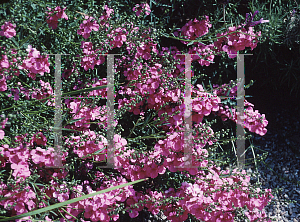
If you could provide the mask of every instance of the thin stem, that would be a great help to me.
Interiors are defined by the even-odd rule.
[[[128,136],[129,138],[135,128],[137,124],[140,120],[139,118],[130,132],[129,136]]]
[[[298,5],[296,1],[297,0],[294,0],[297,6],[297,10],[298,9]]]

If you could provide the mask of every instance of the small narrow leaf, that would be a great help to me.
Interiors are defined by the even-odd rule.
[[[68,123],[71,124],[80,120],[84,119],[85,117],[77,119],[75,119],[72,120]]]

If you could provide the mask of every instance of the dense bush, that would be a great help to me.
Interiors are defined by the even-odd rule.
[[[68,56],[62,56],[63,84],[63,92],[66,93],[87,87],[87,83],[98,85],[105,85],[105,81],[98,84],[95,78],[102,79],[107,77],[107,63],[105,57],[100,57],[99,62],[94,63],[84,62],[84,56],[93,50],[88,42],[92,42],[94,47],[105,53],[113,54],[122,52],[133,62],[134,56],[127,49],[123,36],[112,45],[108,44],[106,34],[130,21],[134,21],[140,29],[135,36],[126,33],[126,37],[137,42],[147,39],[149,43],[157,42],[158,51],[163,51],[165,47],[176,46],[181,51],[187,51],[185,44],[168,34],[183,26],[189,21],[195,18],[203,19],[202,15],[208,15],[212,20],[211,30],[216,32],[205,35],[203,39],[214,42],[216,33],[225,32],[229,26],[236,26],[245,21],[245,15],[241,14],[247,5],[241,1],[236,4],[229,3],[225,7],[227,24],[223,24],[223,5],[210,1],[202,1],[197,4],[192,1],[150,1],[151,13],[143,18],[138,19],[131,9],[139,2],[127,1],[107,2],[107,8],[102,8],[106,1],[70,1],[67,6],[67,17],[62,15],[56,28],[55,22],[45,22],[45,14],[48,6],[52,9],[59,5],[63,8],[64,2],[54,1],[46,3],[41,1],[23,1],[19,0],[1,7],[2,24],[9,20],[18,27],[15,36],[11,38],[2,37],[1,46],[5,48],[0,56],[11,49],[16,49],[23,62],[30,53],[44,52],[48,54],[72,54]],[[9,148],[21,146],[20,142],[28,143],[34,156],[41,158],[30,164],[31,175],[24,177],[32,195],[34,191],[42,196],[37,190],[49,186],[49,174],[56,174],[58,178],[51,186],[62,186],[64,182],[70,191],[76,186],[83,184],[85,193],[90,193],[100,187],[104,189],[103,181],[107,178],[111,179],[111,185],[117,185],[122,182],[128,182],[139,175],[128,175],[115,169],[100,169],[103,165],[101,157],[96,160],[84,157],[88,149],[68,149],[71,144],[76,148],[76,143],[69,139],[73,138],[87,147],[91,142],[86,140],[90,137],[95,140],[91,134],[84,136],[78,132],[72,133],[71,129],[84,132],[89,128],[82,125],[89,112],[80,112],[81,118],[74,120],[71,113],[81,101],[77,100],[67,100],[63,107],[64,115],[63,126],[71,130],[63,130],[64,142],[65,162],[70,167],[68,172],[60,173],[56,170],[50,171],[38,168],[51,165],[50,143],[54,138],[52,132],[54,110],[50,99],[43,102],[35,100],[51,96],[54,85],[54,56],[49,56],[49,70],[34,73],[30,68],[30,60],[21,70],[16,63],[12,64],[9,71],[13,78],[7,80],[7,90],[2,90],[0,107],[4,118],[9,117],[5,129],[5,136],[1,144],[6,149],[5,144],[9,144]],[[118,139],[119,144],[124,145],[124,137],[128,140],[128,146],[137,152],[137,156],[150,151],[155,147],[163,146],[159,140],[166,139],[166,128],[162,130],[163,119],[154,108],[146,110],[144,116],[132,113],[131,106],[139,107],[135,104],[126,104],[120,110],[116,104],[118,124],[114,133],[121,135]],[[222,140],[215,144],[203,142],[210,155],[209,160],[221,163],[223,168],[235,164],[235,157],[224,162],[224,154],[217,153],[218,147],[229,152],[227,158],[233,156],[232,144],[235,140],[235,123],[225,119],[226,115],[218,116],[213,112],[202,119],[206,126],[211,126],[217,138]],[[206,89],[215,88],[212,84],[216,83],[223,84],[236,79],[236,62],[224,52],[222,56],[216,57],[213,64],[201,65],[197,61],[193,62],[193,85],[202,84]],[[169,205],[177,192],[189,183],[195,186],[195,180],[189,174],[167,169],[165,174],[153,175],[148,181],[133,185],[134,192],[149,193],[148,187],[153,191],[169,193]],[[94,30],[88,33],[82,28],[87,14],[97,18],[104,16],[101,20],[108,19],[113,28],[100,32]],[[129,195],[133,190],[126,189],[125,194],[116,205],[116,213],[128,219],[136,216],[136,209],[132,212],[124,210],[124,202],[137,204],[138,195]],[[117,60],[115,82],[129,84],[130,80],[127,74],[130,62]],[[148,53],[156,59],[148,63],[160,63],[168,70],[176,70],[176,66],[181,64],[166,52],[162,59],[153,52]],[[2,180],[13,186],[18,183],[10,173],[14,169],[13,160],[3,166]],[[53,196],[43,203],[41,207],[68,200],[66,195],[47,190],[48,194]],[[24,210],[19,204],[14,210],[9,210],[8,206],[2,207],[4,216],[32,210],[34,205],[30,202],[31,209]],[[63,215],[62,211],[55,210],[50,213],[41,214],[35,219],[60,218],[54,214]],[[96,123],[91,123],[89,130],[97,132],[99,137],[105,136],[105,122],[100,130]],[[94,108],[106,104],[99,97],[91,101],[86,101],[84,105]],[[92,207],[87,204],[79,216],[93,219]],[[19,84],[29,89],[37,89],[30,100],[24,87],[21,94],[15,92]],[[115,101],[122,99],[142,99],[141,95],[125,94],[116,96]],[[4,158],[1,163],[7,162],[8,154],[16,155],[17,149],[3,152]],[[172,84],[177,84],[175,88],[183,88],[178,78],[173,80]],[[230,95],[234,94],[237,87],[233,84],[229,87]],[[234,107],[236,103],[227,99],[228,107]],[[169,105],[174,108],[179,106],[175,103],[169,102],[163,105]],[[93,94],[106,98],[101,90]],[[114,9],[114,16],[109,20],[110,9]],[[150,205],[146,205],[149,211],[155,212]],[[151,32],[146,32],[144,27],[151,27]],[[122,90],[122,86],[116,85],[116,91]],[[140,72],[147,72],[146,67],[142,67]],[[192,218],[196,217],[197,212],[188,216]],[[28,133],[28,137],[15,137]],[[130,50],[134,51],[141,46],[135,46]],[[265,130],[255,132],[263,135]],[[12,59],[13,54],[8,54],[8,59]],[[210,140],[210,136],[205,134],[205,139]],[[89,186],[84,182],[93,181]],[[146,56],[139,61],[145,62]],[[142,104],[146,109],[149,104]],[[73,190],[69,196],[75,195]],[[216,172],[220,169],[213,167]],[[46,64],[46,57],[42,61]],[[87,96],[84,92],[80,96]],[[260,206],[266,205],[263,201]],[[134,156],[130,161],[134,162]],[[150,193],[154,196],[158,193]]]

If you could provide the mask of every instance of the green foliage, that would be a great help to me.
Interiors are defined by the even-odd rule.
[[[257,81],[258,89],[268,88],[273,91],[277,91],[286,96],[292,96],[295,98],[299,98],[300,83],[299,66],[299,43],[297,39],[300,33],[297,31],[299,30],[298,25],[295,20],[299,15],[299,7],[295,1],[285,1],[277,0],[264,2],[256,0],[253,0],[248,6],[253,10],[259,10],[259,16],[270,21],[261,26],[262,40],[260,46],[253,50],[253,56],[251,56],[251,60],[247,65],[253,69],[247,71],[246,67],[246,76],[253,76]],[[292,14],[293,8],[296,12],[293,17]]]

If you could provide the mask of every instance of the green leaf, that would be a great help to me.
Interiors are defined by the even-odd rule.
[[[19,215],[2,219],[0,219],[0,221],[7,221],[24,218],[25,217],[31,216],[53,210],[67,205],[70,204],[86,199],[97,195],[121,188],[147,180],[149,179],[147,177],[146,179],[142,179],[124,184],[109,188],[93,193],[79,197],[66,201],[45,207],[44,208],[29,212]]]
[[[72,129],[64,128],[54,127],[50,128],[53,130],[54,129],[59,130],[59,129],[67,131],[73,131],[80,132],[80,131]]]
[[[84,119],[85,117],[78,119],[74,119],[69,122],[69,124],[71,124],[80,120]]]
[[[33,36],[30,35],[28,36],[20,42],[20,46],[19,49],[23,44],[27,43],[27,41]]]
[[[97,152],[92,153],[94,154],[98,154],[105,149],[107,148],[105,147],[101,149],[96,151]]]
[[[232,88],[231,88],[229,89],[228,90],[226,96],[227,97],[228,97],[230,93]]]
[[[11,39],[15,44],[16,48],[20,47],[19,46],[18,42],[13,38],[15,37],[11,38]]]
[[[2,138],[5,140],[7,144],[10,144],[10,142],[6,137]]]
[[[186,45],[189,46],[193,44],[194,44],[195,40],[193,40]]]

